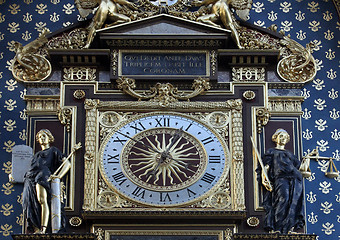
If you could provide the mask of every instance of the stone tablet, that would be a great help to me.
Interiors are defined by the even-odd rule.
[[[31,162],[31,160],[33,156],[33,149],[30,147],[26,145],[18,145],[13,148],[12,153],[12,172],[13,182],[18,183],[23,183],[25,173],[29,170]]]

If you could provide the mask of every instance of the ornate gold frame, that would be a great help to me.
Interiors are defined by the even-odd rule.
[[[99,157],[98,153],[100,136],[99,127],[99,111],[117,111],[122,112],[126,111],[131,112],[172,111],[188,113],[193,112],[199,112],[230,111],[230,115],[231,119],[230,124],[230,150],[231,156],[230,177],[232,204],[230,211],[245,211],[245,205],[243,157],[242,108],[242,101],[239,99],[222,102],[173,102],[165,107],[156,102],[132,101],[101,101],[97,99],[85,99],[86,117],[85,128],[85,154],[84,158],[85,162],[84,177],[84,202],[83,209],[86,211],[103,211],[103,209],[98,209],[96,202],[98,176],[97,175]],[[126,211],[126,209],[117,209],[118,210]],[[180,210],[185,213],[185,208]],[[211,209],[216,212],[218,209]],[[156,212],[160,209],[155,208]]]

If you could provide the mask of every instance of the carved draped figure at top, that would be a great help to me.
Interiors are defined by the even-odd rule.
[[[129,17],[119,13],[119,9],[123,6],[127,6],[129,8],[133,10],[137,10],[137,7],[132,3],[126,0],[75,0],[76,7],[77,7],[81,16],[85,18],[97,7],[94,17],[93,16],[92,21],[88,27],[88,36],[86,44],[84,48],[88,48],[93,40],[95,36],[97,30],[101,29],[106,20],[111,21],[106,27],[126,22],[130,22],[131,20]]]
[[[211,9],[209,14],[204,15],[197,18],[197,21],[219,27],[221,22],[225,28],[231,30],[231,34],[237,45],[240,49],[245,48],[241,45],[238,30],[239,27],[232,12],[231,13],[231,8],[234,8],[236,10],[236,14],[242,19],[246,21],[250,11],[252,4],[252,0],[194,0],[193,3],[194,5],[199,6],[206,5]]]
[[[304,161],[301,163],[293,153],[285,149],[285,145],[289,142],[290,137],[286,130],[278,128],[271,138],[276,143],[276,147],[267,150],[263,158],[264,169],[257,169],[259,179],[266,188],[273,191],[264,190],[264,195],[263,204],[265,211],[264,229],[270,232],[277,232],[285,234],[295,232],[303,228],[305,223],[303,211],[303,177],[300,171],[306,168],[310,161]],[[269,184],[266,178],[266,174],[269,179]]]
[[[22,203],[23,207],[24,217],[26,224],[26,233],[35,233],[44,234],[53,230],[46,230],[50,227],[50,222],[49,220],[53,213],[51,213],[51,200],[52,196],[51,191],[51,181],[56,178],[62,178],[68,171],[71,167],[71,163],[69,162],[68,158],[64,158],[60,150],[55,147],[49,145],[54,141],[54,137],[48,129],[41,129],[36,135],[36,139],[41,146],[41,150],[32,157],[30,169],[26,173],[24,178],[23,201]],[[64,225],[65,221],[62,221],[62,225]]]

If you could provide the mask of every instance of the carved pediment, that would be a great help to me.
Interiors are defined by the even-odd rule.
[[[179,35],[192,35],[193,37],[202,36],[221,36],[225,37],[230,34],[230,30],[225,29],[212,26],[204,24],[165,14],[159,14],[161,15],[154,16],[139,20],[118,25],[113,26],[98,30],[97,33],[102,39],[106,39],[110,36],[119,35],[125,34],[130,36],[133,35],[166,35],[176,37],[178,38]]]

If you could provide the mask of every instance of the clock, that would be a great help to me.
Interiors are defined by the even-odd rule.
[[[154,207],[175,207],[188,205],[209,197],[211,193],[217,190],[221,184],[225,183],[230,164],[230,154],[224,138],[208,123],[183,113],[166,112],[138,113],[126,120],[119,121],[110,131],[102,141],[99,152],[99,166],[101,175],[108,187],[123,199],[140,205]],[[110,199],[107,195],[102,199]]]

